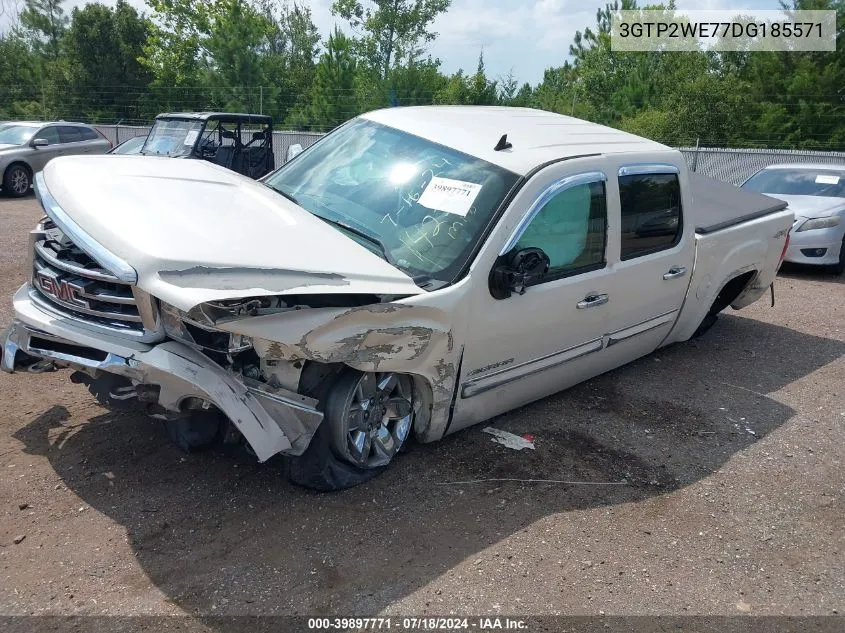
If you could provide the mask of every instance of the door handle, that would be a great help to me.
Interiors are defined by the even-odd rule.
[[[602,305],[609,302],[609,296],[605,294],[590,293],[582,301],[577,302],[577,309],[583,309]]]
[[[686,275],[687,271],[685,267],[676,266],[669,269],[669,271],[664,274],[663,277],[664,280],[669,280],[682,277]]]

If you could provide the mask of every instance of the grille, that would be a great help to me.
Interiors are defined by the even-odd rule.
[[[51,309],[73,319],[138,337],[143,337],[149,333],[146,329],[131,285],[119,280],[74,244],[50,218],[44,218],[34,231],[33,275],[32,280],[33,298],[47,304]]]

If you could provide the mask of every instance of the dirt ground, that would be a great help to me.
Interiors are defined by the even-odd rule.
[[[110,413],[93,403],[84,387],[69,382],[68,373],[0,375],[0,614],[334,614],[707,614],[828,615],[845,613],[845,279],[821,271],[788,269],[776,282],[777,306],[763,300],[743,311],[725,315],[705,338],[667,348],[611,373],[494,420],[496,427],[536,436],[536,451],[511,452],[475,427],[432,445],[416,446],[373,482],[339,494],[318,495],[287,484],[281,457],[260,466],[245,453],[216,451],[187,455],[171,444],[159,422],[138,416]],[[10,296],[25,278],[27,233],[40,215],[32,197],[19,201],[0,199],[0,327],[11,320]],[[587,482],[583,484],[451,483],[490,478],[535,478]]]

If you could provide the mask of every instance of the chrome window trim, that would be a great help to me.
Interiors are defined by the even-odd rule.
[[[38,172],[35,176],[35,192],[42,206],[47,214],[56,224],[78,247],[117,277],[121,281],[132,284],[137,283],[137,271],[121,259],[105,249],[72,220],[68,214],[64,211],[50,193],[46,185],[43,172]]]
[[[635,163],[622,166],[618,169],[618,177],[634,175],[655,174],[680,174],[679,168],[675,165],[663,163]]]
[[[546,204],[557,194],[570,188],[581,185],[607,181],[607,176],[601,171],[591,171],[564,177],[553,182],[535,199],[528,212],[520,221],[500,252],[499,256],[505,255],[514,247],[530,224]]]

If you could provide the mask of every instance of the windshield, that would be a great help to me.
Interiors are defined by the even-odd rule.
[[[27,126],[8,124],[0,126],[0,144],[22,145],[28,143],[38,128],[34,126]]]
[[[111,153],[116,154],[136,154],[140,152],[147,138],[143,136],[139,136],[128,140],[120,144],[113,149]]]
[[[145,142],[141,152],[145,154],[176,156],[185,156],[190,154],[203,126],[203,122],[198,120],[174,119],[157,119]]]
[[[761,193],[792,195],[804,195],[824,197],[845,197],[845,171],[810,169],[766,169],[756,174],[745,183],[742,188]]]
[[[466,262],[499,205],[518,179],[517,175],[479,159],[395,129],[362,119],[358,119],[330,134],[267,178],[264,183],[291,198],[308,211],[334,224],[343,231],[411,276],[450,282]]]

